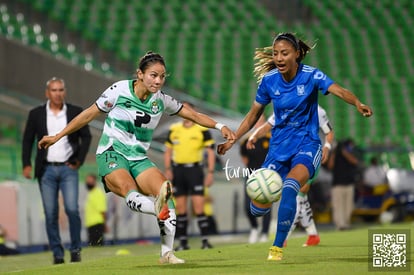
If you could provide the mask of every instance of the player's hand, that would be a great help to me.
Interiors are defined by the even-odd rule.
[[[364,117],[368,117],[372,116],[373,113],[371,108],[367,105],[361,103],[357,105],[357,109]]]
[[[221,130],[222,135],[227,141],[228,142],[232,143],[233,144],[236,140],[236,136],[234,132],[230,130],[227,126],[224,126]]]
[[[257,140],[257,138],[253,135],[249,137],[246,144],[246,148],[250,150],[255,149],[255,144]]]
[[[44,136],[38,143],[38,148],[41,149],[46,149],[50,147],[52,145],[58,141],[56,137],[57,136]]]
[[[327,163],[328,159],[329,159],[330,149],[328,147],[324,146],[322,150],[322,157],[321,164],[323,164]]]
[[[232,146],[234,144],[228,141],[227,142],[220,144],[217,146],[217,153],[220,155],[224,155]]]

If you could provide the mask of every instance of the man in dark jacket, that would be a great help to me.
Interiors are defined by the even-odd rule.
[[[34,177],[38,179],[46,221],[46,228],[49,244],[52,251],[54,264],[64,263],[64,249],[60,238],[58,219],[59,207],[58,198],[60,189],[63,198],[65,211],[69,221],[71,262],[81,262],[80,252],[81,248],[81,222],[78,203],[79,187],[79,179],[78,170],[85,160],[91,141],[91,134],[87,125],[57,143],[46,150],[37,148]],[[47,103],[32,109],[29,114],[23,136],[22,153],[23,177],[31,178],[32,170],[31,157],[34,143],[46,135],[55,135],[60,131],[77,115],[82,111],[81,107],[65,103],[66,90],[64,80],[57,78],[53,78],[46,82],[46,91]]]

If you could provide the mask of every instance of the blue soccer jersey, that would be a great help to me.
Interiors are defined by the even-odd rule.
[[[311,66],[300,64],[298,69],[298,73],[292,81],[286,82],[276,68],[268,72],[263,78],[258,88],[256,96],[256,101],[263,105],[268,105],[272,100],[275,119],[275,125],[272,129],[272,133],[271,144],[269,154],[271,154],[281,161],[288,160],[291,156],[296,154],[300,149],[300,145],[308,141],[315,141],[320,143],[318,134],[319,130],[318,113],[318,91],[321,91],[324,95],[328,94],[327,88],[334,83],[329,77],[319,70]]]

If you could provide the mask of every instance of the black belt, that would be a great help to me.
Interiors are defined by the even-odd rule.
[[[61,166],[66,165],[66,162],[46,162],[46,165],[55,166]]]
[[[197,162],[193,163],[173,163],[172,165],[175,167],[192,167],[201,166],[202,164],[202,162]]]

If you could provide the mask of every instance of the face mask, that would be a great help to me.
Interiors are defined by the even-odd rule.
[[[89,192],[91,190],[96,186],[93,185],[85,184],[86,188]]]

